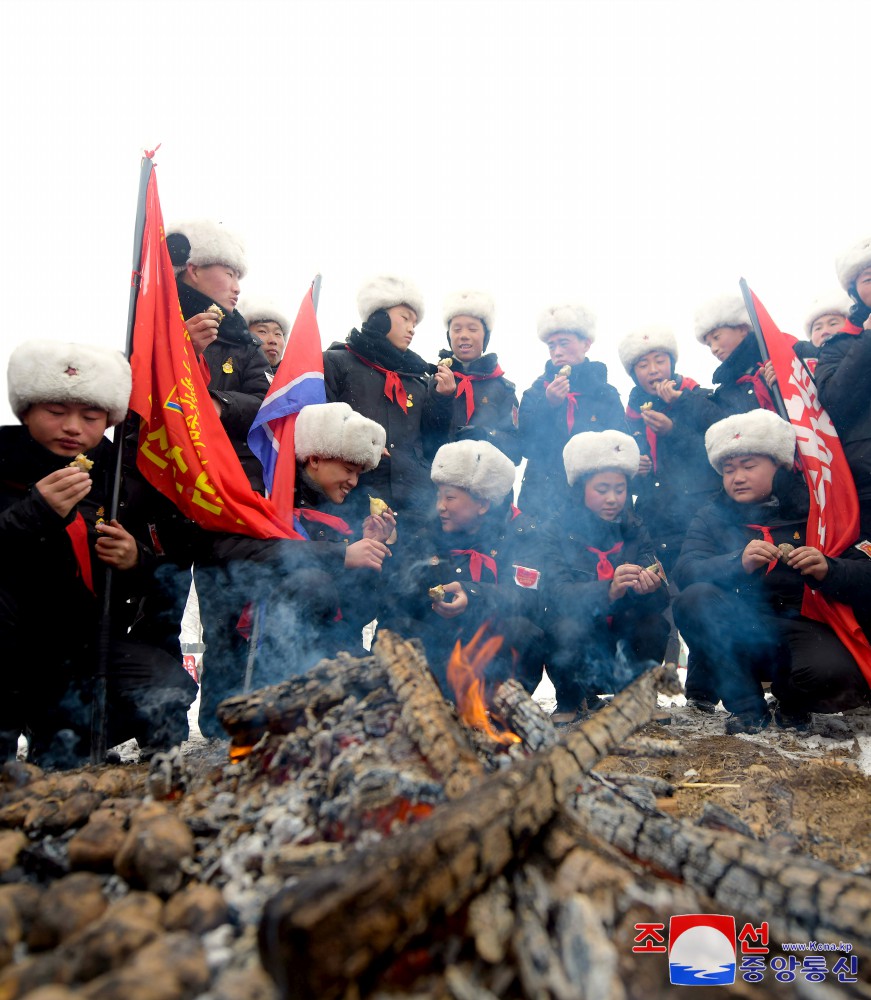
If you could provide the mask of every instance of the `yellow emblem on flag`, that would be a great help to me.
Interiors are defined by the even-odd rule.
[[[232,356],[223,363],[222,367],[222,371],[226,374],[231,374],[234,372],[233,361]]]

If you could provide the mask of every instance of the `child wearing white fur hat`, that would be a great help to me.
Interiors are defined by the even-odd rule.
[[[732,415],[709,428],[705,440],[709,461],[723,479],[723,491],[696,515],[673,574],[682,591],[674,603],[674,618],[691,652],[689,687],[708,691],[711,702],[720,699],[732,715],[727,721],[727,732],[757,732],[772,721],[760,682],[770,680],[779,704],[775,718],[782,724],[806,726],[810,711],[839,712],[868,700],[868,685],[855,661],[828,625],[802,616],[802,602],[807,585],[832,600],[854,605],[862,624],[867,627],[869,616],[859,605],[871,579],[871,560],[853,548],[834,559],[805,544],[809,503],[806,483],[792,472],[796,442],[793,426],[767,410]]]
[[[871,390],[871,305],[871,237],[854,244],[837,258],[836,267],[840,283],[853,302],[848,318],[841,330],[823,344],[814,374],[821,402],[835,426],[853,475],[860,502],[861,538],[871,540]]]
[[[572,501],[562,517],[547,524],[543,548],[544,598],[553,648],[546,667],[556,689],[557,707],[553,719],[560,724],[576,720],[579,712],[599,706],[598,695],[619,691],[652,664],[662,662],[670,628],[663,615],[669,601],[651,540],[644,526],[631,510],[629,484],[638,469],[641,454],[633,438],[617,430],[575,434],[565,446],[562,459]]]
[[[390,607],[379,619],[379,625],[422,639],[427,649],[429,665],[447,694],[446,666],[456,640],[467,643],[479,627],[488,622],[492,633],[504,636],[500,655],[487,671],[488,683],[512,674],[532,692],[541,679],[545,651],[543,630],[538,626],[540,569],[536,529],[511,503],[515,474],[513,462],[489,442],[466,440],[445,444],[437,451],[430,474],[438,490],[434,512],[438,520],[417,538],[403,541],[387,571],[390,588]]]
[[[4,756],[15,758],[19,732],[31,732],[30,758],[44,766],[70,767],[81,763],[89,754],[93,674],[96,666],[98,629],[108,568],[113,571],[110,656],[108,667],[108,734],[110,746],[135,737],[142,747],[167,747],[187,737],[187,711],[197,687],[180,663],[153,646],[132,641],[128,635],[133,611],[154,570],[154,554],[105,510],[112,496],[114,467],[112,444],[103,432],[125,419],[131,387],[130,366],[120,352],[85,344],[32,340],[15,348],[8,363],[9,403],[22,425],[0,428],[0,543],[5,554],[0,569],[0,641],[8,664],[0,722]]]
[[[627,334],[618,344],[618,353],[624,368],[635,384],[630,393],[626,414],[628,428],[641,453],[638,475],[631,488],[636,496],[635,511],[640,516],[654,541],[656,554],[668,574],[677,558],[688,524],[697,511],[719,488],[720,484],[708,461],[701,436],[676,417],[674,404],[666,403],[656,391],[662,382],[672,382],[679,391],[691,391],[698,387],[694,379],[675,373],[678,351],[676,338],[670,329],[660,326],[645,326]]]
[[[579,304],[563,304],[546,308],[538,318],[537,337],[547,345],[550,356],[543,373],[522,396],[519,412],[519,428],[522,452],[528,458],[519,500],[521,509],[531,516],[544,520],[568,499],[562,463],[562,449],[571,437],[582,432],[626,429],[623,407],[617,390],[607,382],[607,367],[602,363],[589,360],[587,354],[595,339],[595,316],[587,307]]]
[[[290,330],[290,326],[287,316],[273,303],[267,299],[248,297],[239,300],[239,311],[246,319],[249,331],[260,340],[263,351],[269,363],[271,371],[268,375],[274,375],[283,355]]]
[[[465,290],[450,294],[444,302],[443,319],[447,329],[448,349],[440,351],[437,370],[429,385],[425,404],[432,427],[430,449],[434,451],[443,443],[459,440],[485,440],[496,446],[517,465],[521,459],[518,431],[518,404],[514,384],[505,377],[495,353],[486,353],[495,321],[495,308],[492,298],[483,291]]]

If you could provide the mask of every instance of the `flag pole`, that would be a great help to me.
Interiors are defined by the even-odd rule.
[[[107,567],[97,642],[97,657],[92,700],[90,760],[92,764],[102,764],[105,760],[107,749],[107,684],[111,629],[111,598],[113,574],[111,567]],[[125,355],[129,362],[132,352],[136,306],[141,280],[141,258],[144,235],[146,202],[148,184],[153,168],[153,157],[155,150],[147,151],[142,158],[134,233],[133,264],[129,297]],[[117,518],[122,476],[125,420],[115,428],[113,440],[113,477],[108,521]]]
[[[762,331],[751,292],[746,281],[742,276],[739,284],[747,310],[749,314],[763,363],[770,361],[770,355]],[[773,385],[769,386],[769,390],[778,413],[784,419],[789,421],[789,416],[779,387],[775,381]]]

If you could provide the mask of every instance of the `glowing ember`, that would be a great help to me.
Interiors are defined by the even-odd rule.
[[[253,746],[241,746],[231,745],[229,749],[229,757],[231,762],[236,763],[244,759],[250,755],[253,750]]]
[[[493,725],[486,707],[484,675],[487,666],[502,646],[502,636],[494,636],[483,640],[486,623],[480,627],[467,645],[463,647],[458,639],[451,655],[447,670],[447,679],[455,695],[459,716],[466,724],[482,731],[495,742],[507,744],[520,742],[520,737],[507,730],[497,730]]]

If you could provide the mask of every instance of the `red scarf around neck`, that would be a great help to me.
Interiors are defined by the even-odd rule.
[[[653,472],[657,472],[657,450],[658,436],[654,430],[649,426],[644,424],[645,435],[649,448]],[[688,377],[682,376],[680,385],[677,387],[678,391],[691,390],[698,387],[698,383]],[[629,419],[642,420],[642,413],[627,406],[626,410],[626,414]],[[669,409],[671,404],[665,408]]]
[[[614,579],[615,568],[609,561],[608,557],[621,551],[623,547],[623,540],[614,545],[611,549],[604,551],[588,545],[586,550],[598,555],[598,562],[596,568],[598,581],[608,581]]]
[[[481,578],[482,570],[484,566],[491,572],[494,578],[494,582],[498,582],[498,576],[496,563],[494,559],[490,556],[473,549],[453,549],[450,554],[454,556],[463,555],[468,555],[470,558],[470,574],[474,582],[480,582]]]
[[[407,393],[399,375],[395,372],[378,365],[354,351],[350,346],[346,344],[346,349],[367,366],[381,373],[385,376],[384,394],[388,400],[395,403],[407,416],[408,404]]]
[[[453,373],[458,384],[456,398],[465,396],[466,408],[466,425],[470,422],[475,409],[473,382],[499,378],[505,374],[498,363],[493,372],[488,374],[469,374],[458,372]]]

